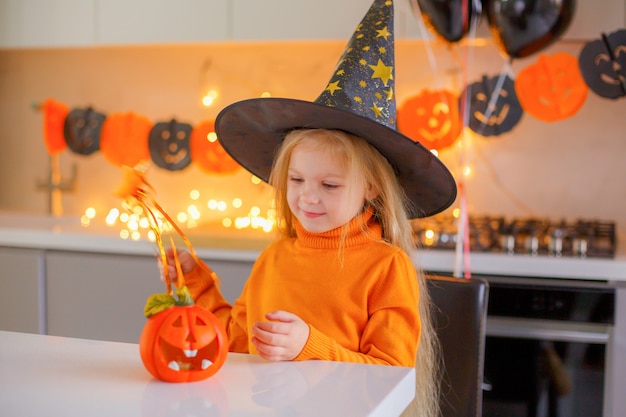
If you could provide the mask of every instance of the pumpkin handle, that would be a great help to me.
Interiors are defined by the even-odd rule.
[[[196,264],[206,272],[211,275],[213,272],[198,256],[190,241],[182,230],[165,211],[153,198],[152,202],[157,210],[161,213],[179,235],[187,247]],[[176,266],[178,278],[176,286],[180,288],[185,285],[184,278],[178,257],[172,234],[170,233],[170,239],[174,254],[175,266]]]

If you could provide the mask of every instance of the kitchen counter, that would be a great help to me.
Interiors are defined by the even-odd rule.
[[[229,353],[226,363],[216,374],[206,380],[192,383],[166,383],[155,379],[143,368],[137,344],[110,342],[0,331],[0,405],[3,415],[14,417],[57,416],[119,416],[193,415],[212,416],[295,416],[390,417],[400,415],[415,396],[415,368],[321,361],[285,362],[268,362],[256,355]]]
[[[103,225],[84,227],[80,224],[80,219],[75,217],[55,217],[9,213],[0,213],[0,246],[68,251],[121,254],[154,255],[156,244],[147,240],[132,241],[120,238],[117,230]],[[571,257],[554,258],[546,256],[514,255],[491,253],[471,253],[470,258],[472,273],[477,274],[535,277],[547,277],[626,282],[626,246],[618,239],[617,254],[613,259],[595,258],[580,259]],[[241,231],[242,237],[237,237],[238,231],[212,235],[198,234],[192,230],[187,235],[199,256],[204,259],[253,262],[270,239],[257,234],[253,238]],[[413,259],[416,265],[425,270],[436,272],[452,272],[455,264],[455,251],[427,249],[414,252]]]

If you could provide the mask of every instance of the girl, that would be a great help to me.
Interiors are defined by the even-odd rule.
[[[185,280],[196,303],[209,309],[222,320],[227,329],[231,351],[257,353],[270,361],[319,359],[417,367],[417,387],[415,404],[421,417],[436,417],[438,408],[438,391],[436,343],[430,319],[430,300],[423,276],[417,273],[408,255],[413,248],[409,218],[432,216],[448,208],[456,198],[456,183],[448,170],[429,150],[396,130],[394,71],[393,0],[375,0],[353,34],[326,87],[315,101],[266,97],[238,101],[221,110],[215,121],[217,137],[226,151],[251,173],[273,185],[276,195],[279,239],[265,249],[256,261],[241,295],[232,306],[221,295],[217,276],[197,266],[188,252],[180,255]],[[168,269],[171,277],[176,271]]]
[[[215,313],[226,326],[232,352],[257,353],[270,361],[318,359],[394,365],[413,367],[417,358],[420,381],[432,381],[435,361],[435,339],[429,316],[430,302],[422,274],[417,274],[408,254],[414,246],[405,206],[404,194],[397,182],[393,167],[377,150],[361,138],[337,130],[299,129],[287,134],[276,156],[270,179],[274,188],[281,237],[261,253],[239,299],[231,307],[220,292],[216,274],[207,275],[186,251],[179,256],[187,285],[196,303]],[[168,269],[171,278],[177,275],[173,266]]]

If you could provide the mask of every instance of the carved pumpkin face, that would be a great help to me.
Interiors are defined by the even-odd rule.
[[[155,124],[151,130],[149,136],[149,148],[152,161],[161,168],[172,171],[181,170],[185,168],[191,163],[190,146],[190,138],[192,127],[190,124],[180,123],[173,119],[169,122],[160,122]]]
[[[492,77],[483,76],[482,80],[474,83],[467,87],[464,94],[470,96],[469,109],[469,117],[468,126],[475,132],[484,136],[495,136],[510,131],[520,120],[523,114],[522,109],[515,92],[513,80],[507,75],[500,75]]]
[[[99,150],[102,125],[107,115],[95,111],[90,107],[86,109],[73,109],[68,115],[65,120],[64,127],[64,135],[67,145],[72,152],[82,155],[88,155]]]
[[[228,344],[226,334],[221,323],[211,312],[197,305],[175,306],[168,308],[149,318],[142,332],[139,344],[141,357],[145,367],[156,378],[169,382],[189,382],[203,380],[215,374],[225,362],[228,351]]]
[[[458,101],[456,96],[451,92],[444,90],[433,91],[425,89],[415,96],[406,101],[398,110],[397,115],[398,130],[429,149],[439,150],[451,146],[459,136],[462,129],[462,124],[458,109]]]
[[[193,128],[191,135],[191,158],[193,163],[203,171],[210,174],[230,174],[238,171],[241,167],[224,149],[219,142],[215,133],[214,125],[214,121],[204,121]]]
[[[124,166],[133,167],[142,162],[149,160],[150,156],[148,145],[148,136],[152,127],[152,122],[146,117],[138,115],[132,112],[120,113],[113,114],[107,117],[103,124],[100,145],[100,150],[106,160],[116,166]]]
[[[538,119],[550,122],[564,119],[573,115],[583,106],[587,96],[588,88],[579,72],[577,58],[564,52],[560,52],[550,55],[541,54],[537,62],[525,68],[517,74],[515,82],[515,89],[517,96],[524,111],[531,114]]]
[[[626,29],[622,29],[607,35],[602,34],[602,39],[595,40],[587,43],[580,52],[579,61],[580,70],[586,83],[593,92],[602,97],[613,99],[626,96]]]
[[[68,147],[63,133],[65,120],[69,112],[68,106],[63,103],[50,99],[46,99],[42,106],[43,114],[43,133],[45,145],[49,155],[54,155],[63,151]]]

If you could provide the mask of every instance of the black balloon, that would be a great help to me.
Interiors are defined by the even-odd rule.
[[[421,13],[422,18],[427,28],[436,35],[441,37],[447,41],[453,43],[462,39],[469,31],[472,26],[472,20],[475,19],[474,25],[477,25],[482,11],[482,6],[480,0],[417,0]]]
[[[559,39],[569,26],[575,13],[576,0],[482,0],[484,13],[486,14],[489,26],[492,34],[502,52],[511,58],[523,58],[544,49]]]
[[[588,42],[581,51],[579,57],[579,67],[584,80],[591,90],[600,96],[606,98],[615,99],[626,96],[626,29],[622,29],[606,35],[602,33],[602,38]]]

